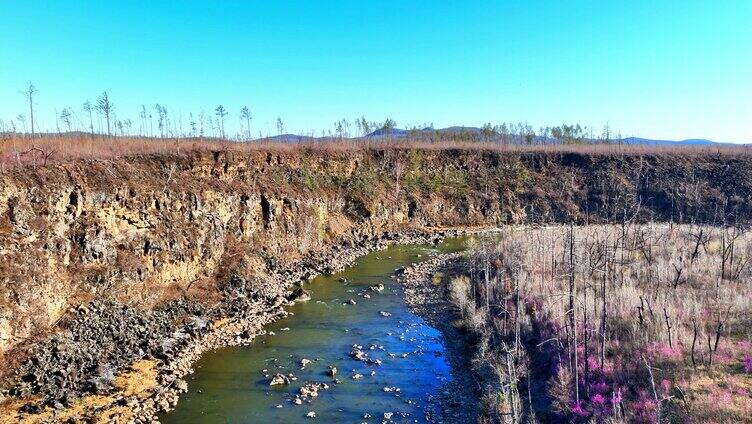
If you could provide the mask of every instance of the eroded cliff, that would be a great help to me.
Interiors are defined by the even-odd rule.
[[[427,150],[312,150],[293,151],[199,152],[179,155],[135,157],[113,161],[82,161],[15,170],[0,175],[0,347],[7,369],[23,354],[27,340],[43,339],[70,310],[94,299],[106,299],[148,310],[171,299],[192,298],[208,306],[219,299],[221,287],[237,275],[250,283],[251,290],[267,297],[279,294],[281,287],[271,274],[297,261],[313,260],[315,252],[330,252],[334,242],[354,245],[375,236],[408,228],[449,227],[521,223],[618,221],[622,219],[727,222],[749,219],[752,159],[739,154],[588,155],[569,153],[508,153],[493,151]]]

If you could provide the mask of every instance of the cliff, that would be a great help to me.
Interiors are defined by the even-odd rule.
[[[94,299],[107,299],[147,310],[172,299],[188,297],[207,304],[217,301],[221,287],[237,275],[251,282],[253,290],[269,296],[279,291],[269,273],[344,241],[353,245],[370,237],[411,228],[475,226],[529,223],[618,221],[622,219],[729,223],[749,220],[752,183],[752,158],[742,153],[717,154],[701,153],[646,155],[633,154],[519,153],[477,150],[347,150],[304,149],[299,151],[205,152],[135,157],[110,161],[76,161],[8,171],[0,175],[0,351],[9,365],[22,354],[25,341],[43,338],[72,308]]]

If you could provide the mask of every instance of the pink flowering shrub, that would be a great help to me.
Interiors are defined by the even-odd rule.
[[[752,374],[752,355],[748,354],[746,354],[743,361],[744,369],[745,373]]]

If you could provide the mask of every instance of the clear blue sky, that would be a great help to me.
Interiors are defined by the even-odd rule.
[[[275,119],[281,115],[288,133],[332,128],[334,120],[364,116],[373,121],[394,118],[400,127],[432,123],[437,127],[523,121],[538,126],[577,122],[600,128],[606,123],[627,135],[674,139],[703,137],[721,141],[752,142],[752,0],[710,1],[423,1],[193,2],[125,1],[120,2],[0,0],[0,119],[9,120],[26,111],[20,91],[30,80],[37,86],[37,122],[44,127],[54,128],[54,110],[72,106],[80,115],[82,103],[108,90],[119,118],[137,121],[140,105],[164,104],[172,117],[182,115],[185,127],[189,112],[211,111],[220,103],[229,110],[228,128],[237,131],[239,108],[245,104],[252,108],[254,133],[276,134]]]

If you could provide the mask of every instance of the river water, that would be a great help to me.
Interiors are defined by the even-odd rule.
[[[363,256],[349,269],[331,276],[320,276],[305,285],[313,299],[288,308],[295,314],[279,321],[266,328],[271,334],[257,337],[249,346],[227,348],[207,353],[195,364],[195,373],[187,377],[189,392],[182,395],[175,410],[160,416],[162,423],[295,423],[302,422],[381,423],[387,414],[394,423],[424,423],[431,414],[430,400],[451,377],[451,369],[445,357],[441,333],[410,312],[404,301],[400,284],[392,278],[396,268],[416,263],[435,253],[457,251],[463,246],[459,239],[450,239],[436,246],[395,246]],[[292,402],[302,384],[326,382],[330,389],[320,391],[318,396],[297,405]],[[381,365],[370,364],[353,359],[349,355],[354,345],[361,346],[371,359],[381,359]],[[276,373],[293,374],[294,378],[289,385],[269,386],[270,378]],[[338,368],[337,383],[326,374],[330,365]],[[385,288],[380,294],[368,288],[381,283]],[[305,358],[313,361],[301,370],[301,360]],[[363,378],[353,379],[354,374],[360,374]],[[315,419],[308,416],[310,412],[315,412]],[[348,304],[351,298],[357,304]]]

